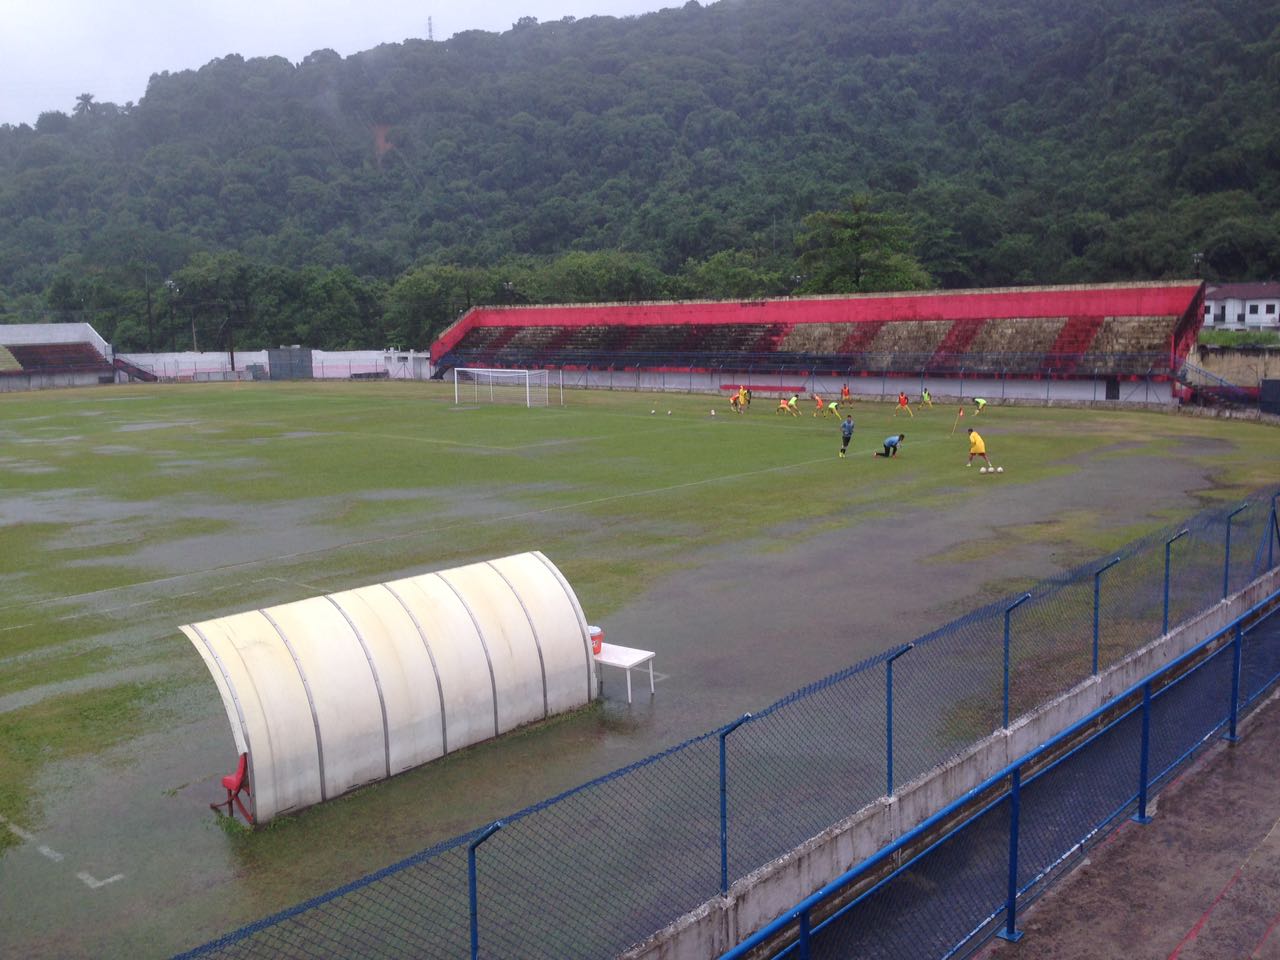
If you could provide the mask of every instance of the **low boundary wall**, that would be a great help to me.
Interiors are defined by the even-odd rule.
[[[748,384],[759,394],[779,384],[779,388],[801,386],[802,397],[817,393],[825,397],[838,397],[845,383],[856,400],[895,400],[900,390],[917,402],[923,388],[928,387],[936,404],[950,403],[980,396],[993,401],[1017,401],[1042,405],[1059,403],[1087,404],[1107,402],[1108,378],[1084,379],[1047,379],[936,377],[889,375],[849,376],[806,375],[797,371],[785,372],[718,371],[580,370],[564,369],[563,374],[565,388],[663,393],[701,393],[724,396],[724,385]],[[1165,406],[1177,404],[1173,382],[1148,378],[1118,380],[1118,395],[1108,402],[1127,406],[1138,404]]]

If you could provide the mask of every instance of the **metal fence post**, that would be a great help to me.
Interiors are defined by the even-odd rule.
[[[1237,623],[1232,645],[1233,650],[1232,655],[1231,700],[1229,714],[1229,727],[1228,732],[1224,739],[1234,743],[1238,739],[1237,730],[1242,654],[1242,640],[1243,630],[1241,624]]]
[[[1165,542],[1164,591],[1162,625],[1161,636],[1168,633],[1170,576],[1170,569],[1171,547],[1172,543],[1189,533],[1188,529],[1184,528]]]
[[[811,954],[811,928],[812,920],[809,910],[804,910],[799,915],[799,960],[810,960]]]
[[[1024,933],[1016,928],[1016,911],[1019,833],[1020,819],[1020,767],[1014,767],[1010,791],[1010,815],[1009,862],[1005,928],[996,934],[1001,939],[1016,943]]]
[[[1222,596],[1225,600],[1228,596],[1231,546],[1231,522],[1233,517],[1246,509],[1250,505],[1246,503],[1231,511],[1226,518],[1225,547],[1225,553],[1223,577],[1223,589]]]
[[[893,665],[894,661],[914,648],[914,643],[907,643],[890,656],[886,662],[886,747],[887,769],[887,783],[886,796],[893,796],[894,786],[893,753]]]
[[[1003,702],[1002,727],[1007,729],[1009,718],[1010,672],[1010,617],[1012,610],[1031,598],[1031,593],[1027,593],[1006,608],[1004,614],[1003,653]]]
[[[505,825],[502,821],[495,821],[486,828],[468,847],[468,874],[470,917],[470,928],[471,956],[472,960],[477,960],[479,953],[477,890],[476,848]]]
[[[1152,820],[1147,814],[1149,756],[1150,748],[1150,681],[1143,684],[1141,737],[1140,754],[1140,780],[1138,796],[1138,808],[1132,819],[1136,822],[1143,824],[1148,824]]]
[[[1091,676],[1097,676],[1099,667],[1100,603],[1100,576],[1108,569],[1120,562],[1121,558],[1117,556],[1097,570],[1094,575],[1093,637],[1092,648],[1092,661]]]
[[[740,718],[722,729],[719,734],[720,839],[721,865],[721,894],[726,896],[728,885],[727,817],[727,778],[726,737],[753,716],[748,712]]]
[[[1277,518],[1276,499],[1273,495],[1272,501],[1269,528],[1267,533],[1268,543],[1268,569],[1272,569],[1274,565],[1274,545],[1276,540],[1280,538],[1280,526],[1277,525]]]

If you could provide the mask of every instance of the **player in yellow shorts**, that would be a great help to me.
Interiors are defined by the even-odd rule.
[[[923,407],[933,408],[933,405],[930,392],[927,387],[922,390],[921,401],[922,408]]]
[[[841,415],[839,411],[839,403],[835,400],[833,400],[828,403],[824,412],[824,418],[829,415],[839,420]]]
[[[815,418],[823,413],[824,402],[820,396],[815,394],[813,398],[815,402],[815,409],[813,415]]]
[[[797,417],[799,416],[798,403],[798,394],[793,394],[787,402],[787,408],[792,415]]]
[[[970,447],[969,450],[969,459],[965,466],[971,466],[972,462],[975,457],[981,457],[986,463],[988,467],[992,466],[991,462],[985,450],[985,443],[982,437],[972,428],[968,428],[968,435]]]

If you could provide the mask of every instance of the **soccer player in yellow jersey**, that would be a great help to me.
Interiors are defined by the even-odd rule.
[[[965,466],[971,466],[972,462],[975,457],[981,457],[986,463],[988,467],[992,466],[985,449],[985,443],[982,437],[972,428],[968,428],[968,435],[970,447],[969,450],[969,459]]]
[[[789,411],[793,416],[797,417],[799,416],[798,405],[798,394],[793,393],[787,402],[787,407]]]
[[[922,389],[921,402],[922,407],[932,408],[933,405],[929,389],[927,387]]]
[[[832,400],[827,405],[824,412],[824,420],[828,414],[838,420],[840,419],[839,404],[837,400]]]

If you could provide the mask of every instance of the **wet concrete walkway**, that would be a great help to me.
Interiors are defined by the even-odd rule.
[[[1237,744],[1217,743],[1158,795],[1153,822],[1141,826],[1129,820],[1089,854],[1084,862],[1022,914],[1018,926],[1025,934],[1017,944],[996,940],[977,953],[982,960],[1096,960],[1103,957],[1143,960],[1280,960],[1280,692],[1245,718]]]

